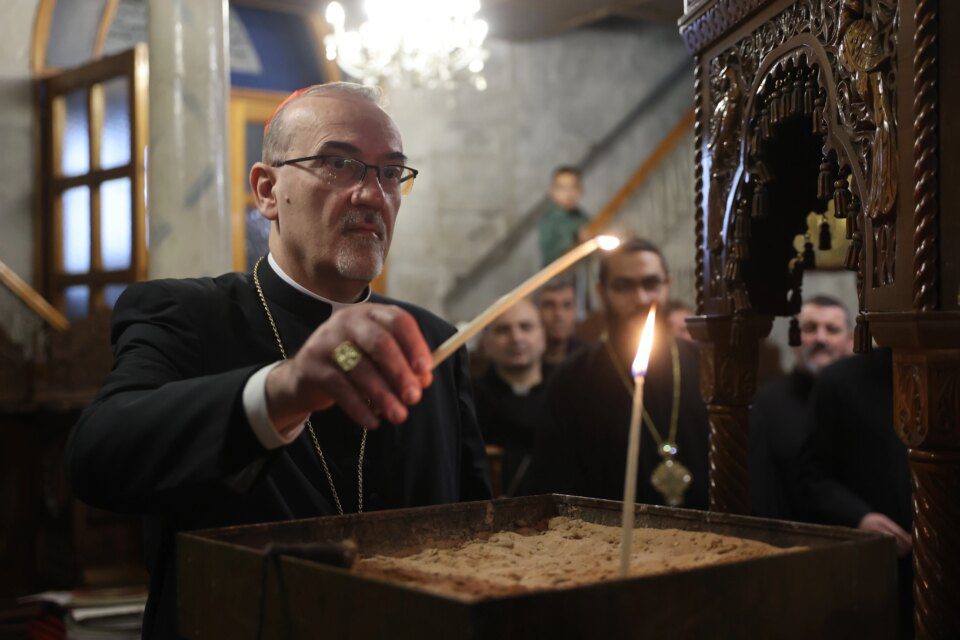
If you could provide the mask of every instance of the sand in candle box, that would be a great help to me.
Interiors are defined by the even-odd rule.
[[[558,516],[529,525],[523,521],[515,522],[514,529],[480,533],[473,539],[452,548],[426,547],[404,556],[376,555],[359,559],[353,570],[361,575],[398,582],[440,594],[480,599],[513,595],[531,591],[565,588],[619,578],[621,529],[563,516]],[[777,547],[758,541],[706,532],[639,527],[633,530],[630,577],[649,576],[772,555],[801,551],[806,547]]]
[[[877,534],[848,529],[650,505],[637,505],[634,552],[642,553],[645,535],[656,536],[662,562],[651,572],[624,580],[618,578],[621,503],[563,495],[547,495],[471,502],[184,532],[177,537],[180,634],[191,639],[221,638],[254,640],[262,627],[262,637],[315,639],[320,628],[325,637],[482,640],[508,638],[745,638],[892,639],[896,632],[896,558],[894,542]],[[512,557],[501,562],[489,552],[473,564],[517,574],[506,587],[488,588],[494,580],[471,568],[467,575],[445,579],[450,589],[420,567],[409,583],[385,574],[384,569],[344,569],[296,557],[267,556],[269,544],[306,545],[354,539],[362,558],[408,559],[433,547],[440,558],[434,564],[451,565],[441,551],[492,540],[508,551],[512,532],[531,543],[559,516],[604,526],[605,535],[581,544],[581,553],[559,550],[542,537],[545,561],[555,563],[552,569]],[[700,539],[697,549],[714,553],[710,565],[685,563],[684,543],[674,529]],[[723,543],[769,543],[768,555],[746,555]],[[541,587],[523,582],[538,573],[558,580]],[[563,536],[573,544],[592,527]],[[575,556],[571,571],[561,572],[566,556]],[[592,555],[602,545],[606,555]]]

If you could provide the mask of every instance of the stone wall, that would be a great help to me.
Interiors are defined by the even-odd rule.
[[[680,65],[690,62],[690,76],[675,83],[585,176],[584,208],[593,215],[614,194],[692,104],[692,65],[673,25],[641,25],[630,30],[586,29],[524,44],[489,40],[490,58],[484,72],[489,88],[482,93],[469,88],[453,91],[389,90],[386,105],[402,131],[410,164],[423,172],[402,207],[390,259],[390,295],[413,301],[458,322],[469,318],[537,269],[540,261],[534,234],[528,232],[510,256],[484,277],[454,305],[445,309],[444,296],[458,275],[465,272],[512,228],[513,224],[540,200],[548,185],[552,167],[577,162],[629,112]],[[630,203],[636,217],[692,217],[692,167],[685,178],[672,174],[684,196],[648,206]],[[689,244],[687,254],[674,256],[678,266],[693,259],[692,220],[682,223],[690,231],[676,242]],[[692,164],[691,142],[666,164]],[[650,221],[651,232],[675,228],[674,223]],[[652,187],[643,193],[659,199],[667,190]]]
[[[534,271],[540,264],[533,233],[528,235],[509,259],[479,282],[455,308],[444,309],[443,298],[455,279],[507,233],[514,223],[543,196],[553,166],[577,162],[617,123],[688,59],[673,25],[644,25],[626,29],[584,29],[529,43],[488,42],[491,55],[484,73],[490,88],[480,93],[471,88],[448,91],[389,90],[387,104],[403,132],[410,163],[423,171],[412,194],[404,203],[390,262],[390,293],[461,321]],[[32,275],[32,159],[34,128],[29,71],[29,51],[37,0],[19,0],[0,29],[0,79],[4,86],[0,103],[0,129],[8,152],[3,154],[4,171],[0,175],[0,257],[29,282]],[[690,105],[693,83],[682,79],[655,100],[651,108],[585,176],[585,210],[597,212]],[[655,205],[634,200],[622,215],[637,220],[637,229],[656,238],[655,230],[672,227],[674,212],[665,210],[665,204],[692,202],[692,194],[671,197]],[[8,294],[0,293],[1,325],[20,342],[30,334],[34,317]],[[692,251],[692,241],[686,256],[670,254],[679,276]],[[683,148],[664,165],[689,163],[689,149]],[[664,192],[656,183],[664,169],[654,176],[645,197]]]
[[[648,180],[624,206],[614,223],[612,228],[629,230],[656,243],[661,248],[669,269],[672,282],[671,296],[689,304],[694,303],[695,229],[693,184],[694,167],[692,126],[671,155],[666,158]]]
[[[0,140],[3,150],[0,154],[0,259],[25,280],[32,284],[33,226],[34,141],[35,131],[30,65],[32,31],[38,0],[7,0],[4,4],[4,16],[0,23]],[[38,324],[37,317],[4,287],[0,286],[0,328],[18,343],[29,342]]]

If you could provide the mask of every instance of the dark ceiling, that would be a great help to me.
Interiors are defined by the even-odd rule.
[[[524,40],[548,37],[572,29],[596,24],[613,25],[620,23],[655,22],[676,24],[682,13],[683,0],[482,0],[481,16],[489,22],[491,35],[507,39]]]

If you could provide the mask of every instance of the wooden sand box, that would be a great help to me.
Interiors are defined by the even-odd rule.
[[[451,548],[427,548],[402,557],[376,555],[358,560],[353,570],[365,576],[399,582],[440,594],[480,599],[518,594],[530,591],[563,588],[619,578],[620,528],[586,522],[582,520],[560,516],[531,525],[518,520],[515,530],[484,533],[465,543]],[[674,529],[638,528],[633,531],[633,544],[631,558],[631,577],[668,573],[704,566],[802,550],[806,547],[781,548],[757,541],[705,532],[686,531]]]

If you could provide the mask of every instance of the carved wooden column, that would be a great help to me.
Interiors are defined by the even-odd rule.
[[[918,638],[943,639],[960,637],[960,609],[957,605],[960,592],[960,314],[953,312],[908,314],[878,314],[871,317],[871,327],[879,343],[893,347],[894,367],[894,424],[899,436],[909,448],[909,459],[914,492],[913,553],[914,572],[915,627]]]
[[[960,478],[960,349],[904,349],[894,349],[894,397],[895,425],[899,435],[909,448],[909,457],[914,494],[914,572],[915,627],[918,638],[943,639],[960,637]]]
[[[714,439],[733,443],[711,452],[717,484],[744,471],[716,466],[738,455],[745,433],[735,428],[747,402],[727,376],[754,356],[729,347],[712,318],[797,314],[803,269],[816,263],[806,211],[824,214],[820,229],[829,232],[828,212],[845,221],[845,233],[822,234],[817,250],[830,250],[830,244],[846,243],[844,267],[857,273],[859,308],[856,336],[860,349],[870,349],[871,337],[894,352],[894,424],[908,447],[914,490],[914,546],[917,637],[960,638],[960,303],[960,179],[960,125],[953,115],[960,104],[960,19],[960,2],[941,0],[707,0],[689,4],[680,25],[681,34],[696,63],[696,129],[697,301],[704,346],[703,388],[711,405]],[[775,249],[796,233],[807,235],[800,261]],[[726,493],[714,486],[717,508],[724,508]]]
[[[749,408],[756,390],[760,340],[770,333],[773,318],[761,316],[745,318],[741,331],[736,332],[736,344],[734,344],[733,320],[730,316],[712,317],[688,317],[688,329],[701,345],[701,392],[708,408],[710,423],[709,472],[710,510],[749,515],[751,511],[749,468]]]

